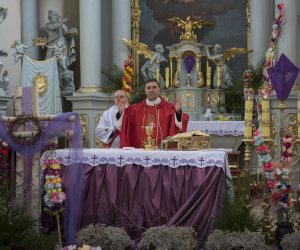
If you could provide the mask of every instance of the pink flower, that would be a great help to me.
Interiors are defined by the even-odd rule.
[[[274,187],[274,182],[270,180],[268,180],[268,185],[269,189],[273,189]]]

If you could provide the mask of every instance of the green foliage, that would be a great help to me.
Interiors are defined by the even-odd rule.
[[[243,75],[236,78],[233,85],[228,87],[225,91],[225,106],[227,110],[228,113],[238,113],[240,114],[244,112],[244,82]],[[256,67],[255,67],[251,65],[250,67],[252,70],[253,78],[253,82],[251,85],[255,94],[259,92],[259,91],[262,87],[264,82],[263,79],[263,73],[264,63],[262,62]]]
[[[143,250],[153,249],[160,250],[168,249],[177,250],[191,250],[196,249],[197,243],[196,237],[196,233],[193,228],[185,227],[167,227],[162,226],[158,227],[153,227],[146,230],[143,235],[142,239],[139,244],[139,248]]]
[[[247,230],[243,232],[231,232],[219,230],[215,230],[208,238],[205,245],[205,249],[210,250],[225,250],[223,249],[232,250],[240,249],[251,250],[265,250],[272,249],[266,245],[264,241],[264,237],[261,233],[257,232],[251,232]]]
[[[112,93],[120,89],[122,89],[122,79],[123,73],[121,69],[116,65],[115,64],[112,68],[106,71],[102,71],[101,73],[106,77],[106,80],[102,83],[101,88],[104,93]]]
[[[294,232],[290,234],[286,234],[285,237],[284,235],[280,243],[281,247],[285,250],[299,250],[300,248],[300,232]]]
[[[11,209],[5,214],[1,214],[0,217],[0,247],[9,246],[13,248],[19,245],[23,238],[30,233],[34,224],[34,222],[31,217],[24,214],[24,212],[20,209]]]
[[[252,87],[255,93],[258,93],[261,89],[264,83],[263,77],[264,63],[265,62],[260,62],[257,67],[252,66],[254,65],[249,66],[252,68],[253,74],[253,82]]]
[[[243,85],[240,84],[240,83],[236,83],[233,85],[228,87],[225,91],[225,106],[227,110],[228,113],[243,113],[244,111],[244,100]]]
[[[118,250],[127,249],[131,244],[130,238],[127,234],[124,229],[110,226],[106,227],[105,225],[99,224],[93,225],[91,224],[86,227],[80,230],[77,234],[77,242],[79,246],[85,244],[94,247],[100,246],[102,249],[109,250]]]
[[[41,234],[34,232],[32,232],[26,236],[18,245],[18,249],[20,250],[22,249],[27,250],[53,250],[56,245],[59,244],[58,240],[58,236],[57,232],[54,232],[50,234]]]
[[[226,199],[224,205],[223,209],[221,213],[218,217],[216,223],[216,228],[221,230],[228,231],[235,231],[242,232],[247,229],[251,231],[258,231],[261,225],[262,218],[259,217],[251,213],[250,207],[246,205],[247,203],[245,198],[241,198],[233,200]]]

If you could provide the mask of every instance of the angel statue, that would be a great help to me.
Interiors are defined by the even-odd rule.
[[[0,80],[0,96],[6,96],[9,83],[9,79],[7,70],[5,70],[2,75],[2,80]],[[2,69],[2,67],[0,72],[1,74]]]
[[[0,23],[2,23],[5,19],[7,15],[8,11],[7,13],[8,9],[7,8],[1,7],[0,8]]]
[[[210,25],[213,24],[204,19],[196,20],[195,21],[191,20],[191,16],[187,16],[185,21],[177,17],[175,17],[167,19],[169,21],[176,24],[178,27],[184,30],[181,34],[180,37],[180,41],[190,41],[197,42],[197,36],[195,35],[193,30],[198,28],[200,29],[204,26]]]
[[[24,44],[19,40],[14,40],[16,41],[12,44],[11,48],[17,49],[16,50],[16,51],[13,55],[15,59],[14,62],[14,64],[18,62],[26,53],[27,51],[30,47],[31,46],[27,46]]]
[[[228,49],[224,52],[222,52],[222,46],[219,44],[215,44],[213,48],[213,52],[212,56],[208,48],[206,48],[207,56],[208,59],[213,61],[216,65],[216,69],[214,73],[213,80],[213,86],[216,88],[228,88],[228,87],[233,85],[233,73],[229,66],[227,62],[237,54],[247,53],[251,52],[243,48],[237,48],[235,47]]]
[[[160,67],[160,63],[165,62],[167,62],[167,59],[163,56],[164,50],[163,45],[159,44],[156,44],[155,48],[155,52],[152,52],[146,44],[141,43],[132,41],[132,40],[123,39],[123,41],[128,47],[137,49],[138,54],[143,54],[146,59],[148,59],[145,63],[141,68],[141,72],[143,80],[146,81],[152,79],[157,79],[157,74],[159,71]],[[162,75],[159,73],[159,81],[162,86],[164,82]]]

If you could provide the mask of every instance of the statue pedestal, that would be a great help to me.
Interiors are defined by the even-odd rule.
[[[96,146],[95,129],[97,126],[99,120],[104,111],[114,104],[112,98],[110,94],[108,95],[103,93],[95,92],[91,92],[89,93],[76,93],[72,96],[65,96],[66,99],[72,102],[73,112],[77,112],[80,116],[80,120],[83,134],[83,147],[95,148]]]
[[[0,112],[2,115],[6,115],[7,107],[7,105],[8,101],[12,100],[12,97],[8,97],[0,96]]]

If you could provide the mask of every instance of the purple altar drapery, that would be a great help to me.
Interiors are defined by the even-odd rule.
[[[222,168],[214,167],[201,168],[185,166],[176,168],[172,168],[165,166],[155,166],[147,168],[135,165],[127,165],[123,167],[117,167],[114,165],[107,164],[94,167],[87,165],[84,166],[85,176],[84,206],[81,221],[81,228],[92,223],[100,223],[124,227],[133,239],[138,239],[146,228],[161,225],[171,226],[172,225],[191,226],[202,236],[207,234],[213,229],[213,225],[220,208],[222,204],[225,190],[225,180],[226,176]],[[71,166],[64,166],[62,173],[63,177],[64,187],[66,184],[64,181],[73,170]]]

